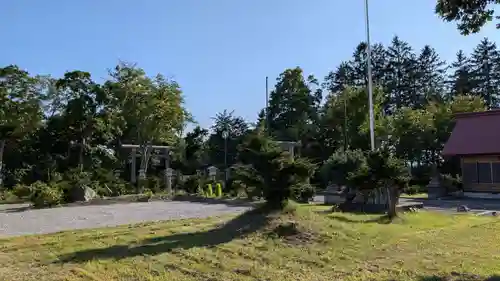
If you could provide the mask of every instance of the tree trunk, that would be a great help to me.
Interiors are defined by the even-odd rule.
[[[144,143],[146,144],[141,145],[141,158],[139,174],[139,182],[137,186],[138,188],[138,193],[142,193],[144,190],[143,186],[144,187],[146,179],[146,176],[148,165],[149,160],[151,152],[150,146],[148,143]]]
[[[386,185],[386,190],[388,198],[388,217],[392,219],[393,218],[397,217],[396,207],[397,203],[397,198],[396,194],[395,189],[392,185]]]
[[[0,187],[4,186],[3,185],[3,157],[5,145],[6,141],[4,140],[0,140]]]
[[[86,143],[85,142],[85,138],[82,138],[80,146],[79,157],[79,166],[80,172],[83,172],[84,168],[84,152]]]

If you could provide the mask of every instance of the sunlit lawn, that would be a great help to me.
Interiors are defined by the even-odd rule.
[[[404,194],[405,193],[401,194],[401,197],[404,198],[408,198],[423,199],[427,199],[428,197],[428,193],[422,193],[410,194],[412,195]]]
[[[0,280],[231,280],[460,280],[484,280],[500,272],[500,220],[496,218],[461,215],[456,216],[426,212],[403,215],[400,221],[390,224],[371,216],[334,213],[325,213],[326,208],[302,206],[293,214],[268,216],[258,213],[247,214],[237,218],[233,217],[176,221],[61,233],[50,235],[21,237],[0,241]],[[430,278],[435,275],[448,279]],[[231,220],[224,227],[221,223]]]

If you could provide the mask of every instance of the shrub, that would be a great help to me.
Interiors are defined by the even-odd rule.
[[[341,186],[345,186],[348,182],[348,178],[350,174],[360,169],[361,166],[365,164],[366,160],[366,157],[361,150],[338,150],[334,153],[330,157],[321,168],[321,173],[324,181],[328,184],[335,184]]]
[[[32,191],[31,187],[26,185],[20,184],[16,184],[13,188],[12,192],[16,197],[21,198],[29,198],[33,191]]]
[[[202,179],[200,175],[195,174],[193,175],[187,176],[185,180],[181,182],[180,180],[179,183],[179,188],[177,189],[183,190],[190,194],[197,193],[198,190],[202,183]]]
[[[292,191],[292,199],[298,202],[302,203],[306,203],[308,202],[314,197],[315,193],[315,187],[312,185],[308,183],[299,183],[301,184],[296,184],[291,187]]]
[[[388,216],[391,218],[396,216],[396,207],[400,192],[406,188],[409,181],[409,177],[408,170],[401,159],[399,159],[391,155],[389,151],[385,149],[367,152],[366,162],[355,171],[349,174],[348,181],[349,186],[353,186],[364,191],[382,188],[388,192]]]
[[[46,207],[50,207],[58,205],[62,203],[63,197],[63,193],[61,189],[57,188],[57,186],[50,186],[43,182],[37,181],[31,185],[33,192],[30,199],[34,206],[38,208]]]
[[[421,187],[417,185],[411,185],[403,190],[403,193],[410,195],[418,194],[419,193],[423,192]]]
[[[145,189],[143,193],[138,197],[137,201],[142,202],[147,202],[151,200],[151,199],[154,195],[153,191],[149,189]]]
[[[459,175],[455,176],[448,174],[442,174],[440,177],[440,184],[441,184],[445,187],[447,192],[451,192],[463,190],[462,181],[462,179]]]
[[[0,193],[0,201],[4,202],[5,203],[17,203],[22,201],[19,197],[15,195],[13,191],[7,190],[3,191],[5,192]]]
[[[233,166],[234,174],[236,179],[241,181],[248,188],[253,188],[252,193],[260,197],[264,197],[267,203],[268,207],[273,208],[283,209],[290,199],[294,198],[294,189],[301,190],[298,185],[309,183],[309,180],[314,173],[315,165],[305,158],[301,158],[291,159],[287,152],[283,152],[277,143],[263,135],[259,134],[254,134],[249,136],[239,148],[239,152],[238,156],[239,164]]]
[[[151,176],[149,177],[148,178],[148,187],[151,191],[155,193],[159,193],[163,192],[165,188],[164,188],[165,186],[162,179],[159,177],[155,176]]]

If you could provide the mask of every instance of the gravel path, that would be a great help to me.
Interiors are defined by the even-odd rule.
[[[22,210],[27,205],[6,205],[0,206],[0,237],[5,237],[32,234],[40,234],[51,233],[68,230],[114,226],[144,222],[188,218],[200,218],[220,215],[232,213],[240,213],[250,208],[248,207],[238,207],[221,204],[207,204],[187,202],[173,202],[155,201],[157,202],[133,203],[119,204],[70,207],[63,207],[50,209],[28,210]]]

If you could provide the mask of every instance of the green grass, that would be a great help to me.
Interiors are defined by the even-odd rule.
[[[402,193],[400,197],[405,198],[410,198],[423,199],[427,199],[428,197],[428,193],[418,193],[410,195]]]
[[[452,215],[424,212],[402,215],[399,220],[391,224],[375,216],[334,213],[326,213],[326,207],[316,206],[301,206],[294,212],[270,215],[254,212],[235,217],[214,218],[143,224],[113,228],[67,232],[50,235],[17,237],[0,241],[0,280],[187,280],[382,280],[500,280],[496,279],[486,279],[500,272],[500,220],[496,218],[465,215]]]

